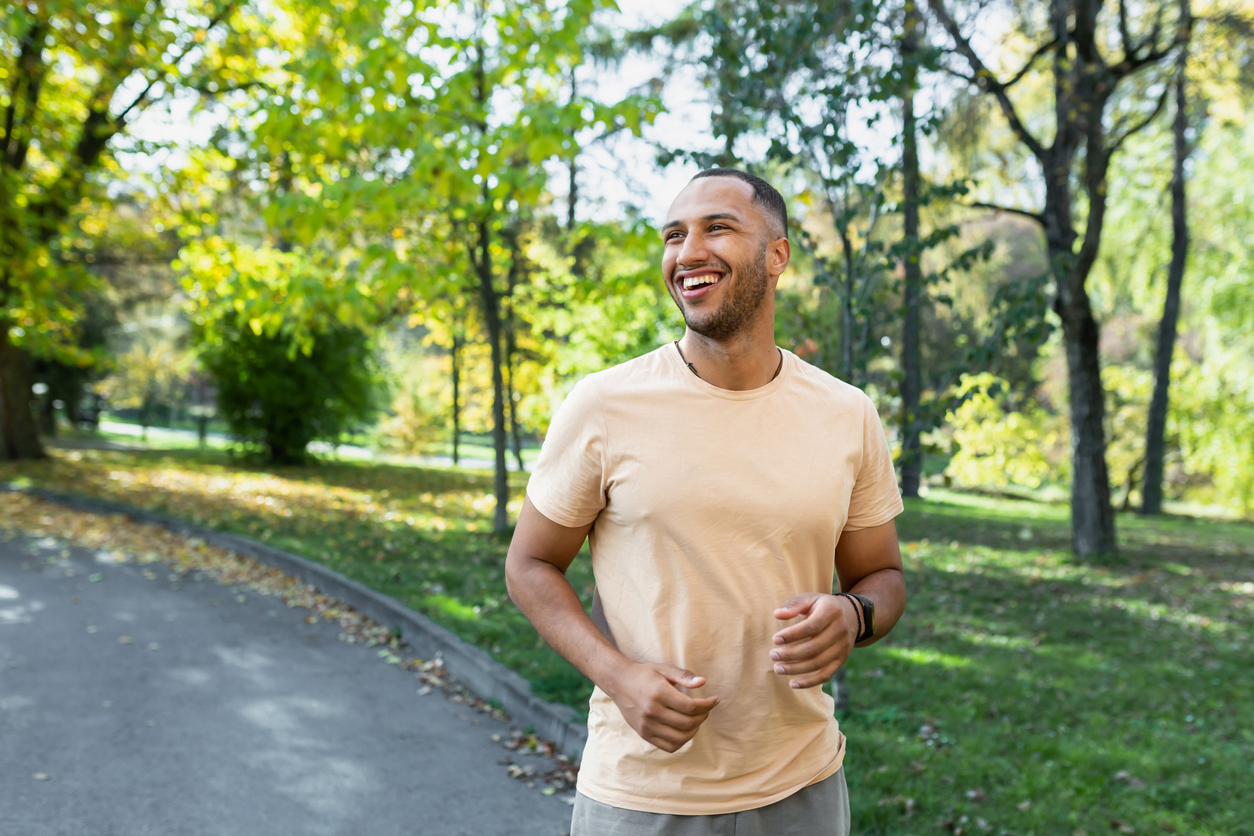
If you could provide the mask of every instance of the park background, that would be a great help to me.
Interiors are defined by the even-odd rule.
[[[1250,833],[1252,516],[1254,512],[1254,126],[1250,119],[1254,8],[1247,2],[1062,2],[703,0],[694,4],[569,2],[46,2],[5,5],[1,49],[0,478],[108,497],[254,537],[329,565],[424,612],[526,676],[540,695],[584,709],[590,685],[542,643],[505,596],[502,558],[532,462],[554,410],[579,377],[679,337],[683,325],[661,282],[658,222],[686,178],[708,165],[740,166],[768,177],[789,201],[794,259],[777,292],[779,343],[873,396],[890,437],[908,510],[899,522],[912,604],[898,631],[848,665],[850,780],[858,831],[890,833]],[[587,604],[593,579],[583,559],[570,574]]]

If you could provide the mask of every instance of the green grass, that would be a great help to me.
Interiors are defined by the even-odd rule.
[[[911,501],[899,521],[910,599],[906,615],[890,638],[855,653],[848,666],[853,710],[841,721],[849,740],[848,771],[856,832],[883,834],[1253,833],[1254,671],[1250,663],[1254,608],[1254,526],[1244,523],[1120,516],[1120,555],[1086,562],[1070,556],[1066,506],[933,491],[927,501]],[[589,685],[541,642],[505,595],[502,566],[506,542],[490,533],[490,473],[346,463],[262,471],[215,451],[126,452],[62,451],[51,462],[0,465],[0,477],[77,490],[154,508],[264,540],[325,563],[426,613],[527,677],[540,695],[583,708]],[[586,558],[572,566],[571,578],[587,605],[593,583]],[[513,477],[516,498],[526,475]]]
[[[850,742],[848,773],[859,831],[881,833],[944,831],[1030,833],[1113,832],[1227,834],[1254,832],[1251,761],[1254,682],[1249,659],[1254,609],[1254,526],[1179,519],[1120,518],[1121,555],[1087,564],[1069,555],[1066,508],[933,491],[931,501],[911,503],[899,522],[911,598],[906,617],[887,640],[855,653],[848,670],[854,709],[842,723]]]

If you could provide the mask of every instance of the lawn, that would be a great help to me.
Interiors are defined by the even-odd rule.
[[[849,737],[848,774],[857,833],[1067,834],[1130,833],[1254,834],[1254,730],[1254,667],[1250,663],[1254,604],[1254,526],[1242,523],[1120,517],[1121,555],[1088,564],[1069,555],[1066,507],[934,491],[926,501],[911,501],[899,522],[911,599],[906,617],[888,640],[856,652],[848,667],[853,709],[841,722]],[[505,595],[502,566],[506,542],[490,533],[490,474],[353,463],[260,471],[219,451],[120,452],[58,450],[48,462],[0,465],[0,477],[87,493],[152,508],[250,536],[323,562],[420,610],[526,676],[544,697],[582,707],[588,684],[541,642]],[[587,604],[592,583],[587,560],[577,560],[570,575]],[[514,475],[515,514],[525,474]]]

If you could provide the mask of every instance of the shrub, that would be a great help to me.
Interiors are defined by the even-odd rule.
[[[306,351],[297,350],[283,334],[257,334],[247,327],[219,330],[219,339],[202,347],[202,361],[217,386],[219,412],[237,437],[261,447],[272,464],[302,463],[308,459],[307,446],[312,440],[337,441],[350,426],[370,420],[375,412],[376,366],[369,339],[360,330],[341,327],[313,335]]]
[[[1011,486],[1039,488],[1044,482],[1064,476],[1059,472],[1065,465],[1065,455],[1058,455],[1064,448],[1066,437],[1065,420],[1051,415],[1034,402],[1017,411],[997,399],[1011,390],[1008,384],[988,373],[963,376],[964,402],[946,416],[957,449],[945,470],[957,483],[971,487],[985,487],[1000,491]]]

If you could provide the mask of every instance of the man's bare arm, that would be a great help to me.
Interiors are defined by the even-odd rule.
[[[836,568],[842,592],[855,592],[871,599],[875,606],[876,631],[874,636],[858,645],[860,647],[870,645],[889,633],[903,614],[907,598],[903,568],[895,522],[891,521],[876,527],[842,533],[836,548]]]
[[[675,752],[692,738],[719,698],[694,699],[679,689],[704,686],[704,678],[671,665],[637,663],[627,658],[602,634],[585,611],[565,574],[591,529],[591,525],[574,528],[560,525],[544,516],[526,499],[506,558],[506,580],[510,597],[549,645],[611,697],[629,723],[645,740],[665,751]]]
[[[803,620],[776,633],[770,656],[774,672],[794,678],[789,683],[794,688],[809,688],[824,683],[844,664],[853,648],[858,631],[858,615],[854,603],[847,598],[817,593],[803,593],[785,602],[775,613],[776,619],[787,620],[803,616]],[[890,522],[872,528],[843,532],[837,544],[835,559],[841,591],[854,592],[873,600],[875,608],[875,634],[857,646],[870,645],[890,631],[904,611],[906,595],[901,559],[894,523]]]

